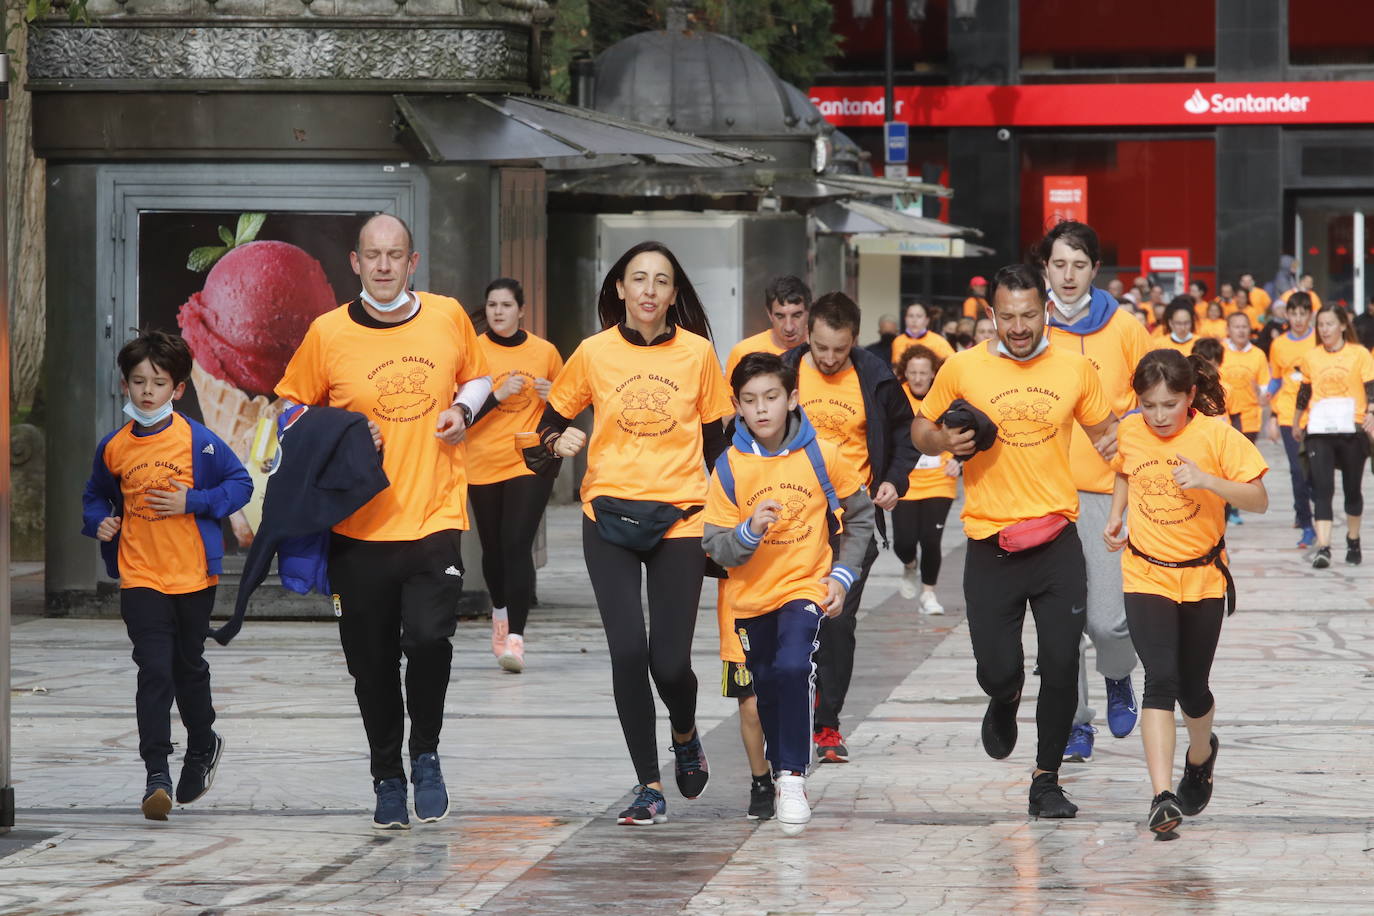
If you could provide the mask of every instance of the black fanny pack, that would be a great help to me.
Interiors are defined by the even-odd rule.
[[[668,503],[645,500],[630,500],[607,496],[598,496],[591,500],[597,528],[602,538],[608,542],[631,550],[644,551],[652,549],[675,522],[702,511],[703,506],[696,505],[683,509]]]
[[[1226,613],[1228,617],[1235,612],[1237,595],[1234,580],[1223,558],[1225,547],[1224,536],[1208,553],[1201,557],[1183,561],[1166,561],[1155,558],[1139,550],[1131,541],[1127,541],[1128,548],[1137,556],[1153,565],[1169,568],[1188,568],[1215,565],[1223,576],[1226,588]]]

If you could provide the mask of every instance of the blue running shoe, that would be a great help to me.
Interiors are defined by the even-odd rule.
[[[1238,510],[1233,507],[1228,507],[1227,512],[1226,521],[1228,526],[1240,525],[1244,524],[1243,518]]]
[[[1303,549],[1311,547],[1316,544],[1316,535],[1313,527],[1309,526],[1301,529],[1301,535],[1296,547]]]
[[[374,788],[377,798],[373,821],[373,828],[387,830],[404,830],[410,827],[407,805],[407,791],[405,779],[401,777],[394,777],[375,782]]]
[[[1111,732],[1115,738],[1124,738],[1131,734],[1137,724],[1139,712],[1130,676],[1119,680],[1105,679],[1107,698],[1107,721]]]
[[[675,771],[677,785],[684,798],[695,799],[702,795],[709,779],[708,763],[698,732],[694,731],[693,738],[682,744],[674,744],[670,747],[675,756]]]
[[[1069,738],[1065,748],[1063,760],[1067,762],[1086,762],[1091,761],[1095,734],[1097,729],[1088,723],[1074,725],[1071,730]]]
[[[415,787],[414,806],[417,819],[424,824],[439,821],[449,813],[449,798],[441,770],[439,758],[436,752],[429,752],[421,755],[412,761],[412,769],[411,780]]]
[[[617,816],[617,824],[645,826],[667,822],[666,799],[661,792],[642,785],[635,786],[636,797],[628,807]]]

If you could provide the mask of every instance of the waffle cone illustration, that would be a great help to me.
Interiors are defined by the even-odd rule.
[[[250,396],[243,390],[208,373],[198,361],[193,360],[191,378],[200,406],[204,425],[230,445],[241,461],[247,462],[260,419],[272,417],[275,413],[274,401],[262,395]]]

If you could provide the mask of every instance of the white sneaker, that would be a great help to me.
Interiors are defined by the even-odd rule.
[[[946,612],[932,591],[926,591],[921,595],[920,606],[921,613],[928,615],[942,615]]]
[[[523,636],[516,634],[510,634],[505,638],[504,650],[499,659],[499,664],[502,669],[512,673],[522,673],[524,665],[524,643]]]
[[[785,835],[792,836],[800,834],[811,818],[811,812],[805,790],[805,777],[784,771],[776,780],[777,798],[775,815]]]
[[[917,570],[913,567],[904,567],[901,581],[899,587],[900,596],[906,599],[911,599],[916,597],[918,589],[917,576]]]
[[[503,653],[506,643],[506,639],[509,634],[509,623],[503,609],[499,609],[502,615],[498,618],[493,612],[492,622],[491,642],[493,654],[499,659]]]

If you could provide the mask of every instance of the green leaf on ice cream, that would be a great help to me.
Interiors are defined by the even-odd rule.
[[[197,273],[207,271],[231,249],[246,244],[255,240],[265,221],[267,214],[259,212],[241,214],[233,232],[224,226],[218,226],[218,236],[224,245],[198,247],[192,250],[187,261],[187,269]]]

